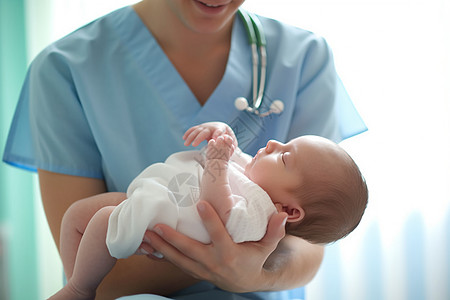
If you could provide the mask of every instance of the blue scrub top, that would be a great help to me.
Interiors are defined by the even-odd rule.
[[[332,53],[324,39],[310,32],[266,18],[260,17],[266,35],[268,61],[267,78],[262,110],[269,107],[272,101],[279,99],[284,102],[285,110],[279,115],[272,115],[262,118],[235,108],[234,101],[239,95],[251,99],[252,74],[251,53],[244,26],[238,17],[234,21],[230,53],[223,78],[204,106],[200,105],[191,91],[151,34],[131,7],[124,7],[92,22],[49,46],[36,57],[29,68],[9,134],[3,160],[7,163],[31,170],[42,169],[59,173],[104,179],[109,191],[126,191],[128,185],[144,168],[153,163],[163,161],[172,153],[190,149],[183,145],[182,134],[191,126],[208,121],[222,121],[230,124],[235,131],[240,147],[252,156],[272,138],[284,142],[301,135],[312,134],[326,137],[337,142],[366,130],[366,126],[355,109],[335,71]]]
[[[109,191],[125,191],[131,180],[150,164],[163,161],[172,153],[187,150],[181,137],[189,127],[207,121],[223,121],[234,127],[241,149],[252,155],[270,139],[286,141],[298,136],[308,134],[321,135],[337,142],[367,129],[355,109],[335,71],[332,54],[325,40],[309,32],[269,19],[260,17],[266,34],[268,59],[267,81],[262,109],[269,107],[272,100],[281,99],[286,107],[281,114],[261,118],[247,112],[238,111],[233,104],[239,95],[251,100],[251,52],[243,24],[239,18],[235,19],[232,36],[231,48],[225,73],[221,81],[204,106],[201,106],[151,34],[131,7],[125,7],[92,22],[46,48],[31,64],[24,84],[3,157],[5,162],[34,170],[38,168],[65,174],[105,179]]]

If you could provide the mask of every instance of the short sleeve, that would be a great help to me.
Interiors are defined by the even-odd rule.
[[[323,136],[337,142],[367,130],[367,128],[359,114],[355,108],[336,71],[332,52],[325,39],[310,33],[308,45],[303,63],[294,115],[291,128],[288,135],[288,140],[301,135],[311,134]]]
[[[77,96],[76,81],[67,60],[73,59],[52,46],[45,50],[35,59],[30,68],[23,86],[21,94],[9,135],[3,160],[11,164],[33,170],[39,169],[79,176],[102,178],[101,157],[82,106]]]

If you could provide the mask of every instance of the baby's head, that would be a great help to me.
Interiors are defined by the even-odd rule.
[[[301,237],[313,243],[324,244],[330,243],[344,237],[354,230],[359,223],[367,205],[368,197],[368,191],[365,181],[353,159],[338,145],[324,138],[313,136],[304,136],[292,140],[285,144],[275,141],[269,141],[266,147],[259,150],[251,162],[246,166],[246,175],[268,193],[278,210],[286,212],[288,216],[286,228],[287,233]]]

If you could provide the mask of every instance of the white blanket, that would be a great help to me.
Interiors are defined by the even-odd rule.
[[[134,179],[128,188],[127,193],[128,198],[115,208],[109,219],[106,243],[111,255],[117,258],[126,258],[134,254],[142,242],[145,231],[160,223],[166,224],[180,232],[203,243],[210,243],[210,238],[198,214],[195,203],[199,200],[200,184],[203,173],[204,157],[201,151],[186,151],[173,154],[163,163],[157,163],[150,166]],[[237,204],[233,207],[226,227],[229,233],[235,242],[256,241],[264,236],[269,218],[276,210],[267,193],[243,174],[243,167],[250,157],[237,149],[231,158],[228,170],[230,185]]]

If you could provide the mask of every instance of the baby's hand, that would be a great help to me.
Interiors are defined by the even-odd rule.
[[[233,143],[233,138],[226,134],[220,136],[216,139],[211,139],[209,140],[206,152],[206,159],[209,160],[214,159],[218,159],[228,161],[232,155],[234,151],[235,147]]]
[[[217,139],[220,136],[224,135],[228,135],[232,140],[232,144],[237,148],[237,140],[233,131],[227,124],[220,122],[209,122],[194,126],[187,130],[183,137],[185,141],[184,145],[189,146],[192,142],[192,146],[196,147],[205,140]]]

